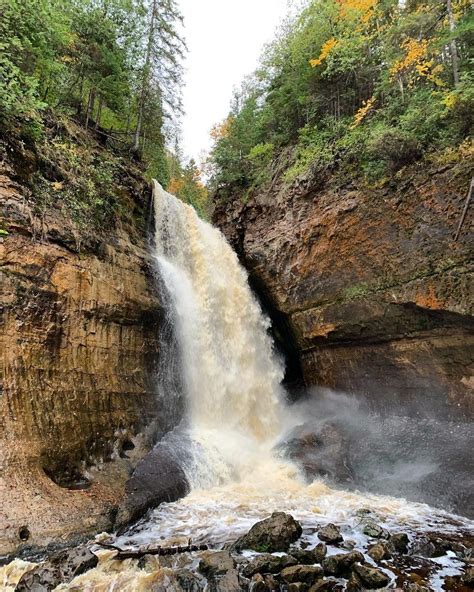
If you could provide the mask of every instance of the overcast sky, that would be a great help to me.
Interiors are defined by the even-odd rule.
[[[220,121],[227,115],[233,90],[245,76],[254,70],[264,44],[272,39],[275,30],[286,13],[287,0],[178,0],[185,20],[185,36],[189,51],[185,66],[186,70],[184,96],[184,105],[186,113],[183,123],[183,145],[185,156],[198,160],[202,150],[208,150],[210,146],[209,133],[212,125]]]

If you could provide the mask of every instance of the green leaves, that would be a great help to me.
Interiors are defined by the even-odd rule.
[[[410,1],[403,6],[396,0],[311,0],[301,13],[288,22],[266,49],[255,75],[244,83],[239,98],[231,107],[232,124],[223,137],[216,138],[211,156],[212,188],[220,190],[218,195],[233,194],[231,185],[246,189],[274,178],[269,162],[280,163],[277,168],[288,183],[307,173],[322,175],[338,167],[344,175],[362,176],[371,182],[389,175],[433,149],[460,144],[473,127],[472,69],[472,13],[468,0],[456,0],[453,4],[454,27],[450,21],[447,0]],[[459,63],[459,83],[454,86],[453,40]]]

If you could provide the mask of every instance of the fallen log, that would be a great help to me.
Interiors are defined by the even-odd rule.
[[[115,545],[105,542],[99,542],[98,545],[111,550],[117,551],[117,553],[114,557],[114,559],[123,560],[132,558],[134,559],[138,559],[146,555],[150,555],[165,556],[190,552],[204,551],[209,549],[208,545],[192,545],[173,547],[140,547],[137,549],[122,549]]]

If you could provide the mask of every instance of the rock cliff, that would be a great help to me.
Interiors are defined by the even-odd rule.
[[[213,218],[236,249],[249,272],[251,281],[273,320],[276,334],[285,348],[292,372],[288,379],[302,379],[306,385],[320,385],[364,396],[375,406],[413,405],[414,410],[470,413],[474,408],[472,286],[472,206],[458,241],[452,240],[461,215],[472,170],[472,159],[466,153],[446,161],[435,158],[406,168],[381,186],[369,188],[355,181],[300,179],[291,186],[276,178],[270,186],[250,193],[247,200],[218,201]]]
[[[136,437],[145,429],[157,431],[166,427],[154,379],[159,351],[158,329],[162,311],[146,243],[146,220],[150,194],[139,168],[114,157],[70,123],[68,129],[55,129],[56,121],[40,144],[12,139],[2,140],[0,165],[2,314],[1,336],[3,388],[0,395],[0,555],[22,545],[39,545],[109,527],[135,459],[147,445],[147,437]],[[82,201],[81,168],[108,158],[107,170],[113,170],[112,196],[120,213],[89,222],[75,215],[74,205],[90,213],[92,205]],[[53,149],[74,155],[76,170],[71,168],[71,159],[62,163],[47,153]],[[80,197],[66,208],[64,192]],[[49,200],[38,199],[47,188]]]

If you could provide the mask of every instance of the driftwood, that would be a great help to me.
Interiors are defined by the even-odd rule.
[[[113,559],[123,560],[131,558],[137,559],[147,555],[165,556],[183,553],[208,550],[209,549],[208,545],[192,545],[173,547],[140,547],[136,549],[123,549],[107,542],[100,542],[96,544],[106,548],[117,552]]]

